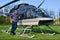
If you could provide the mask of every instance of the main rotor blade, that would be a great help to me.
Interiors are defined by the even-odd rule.
[[[43,0],[39,6],[38,7],[39,9],[40,7],[44,2],[46,0]]]
[[[1,7],[0,8],[0,9],[4,7],[13,3],[18,1],[20,0],[15,0],[6,4]]]

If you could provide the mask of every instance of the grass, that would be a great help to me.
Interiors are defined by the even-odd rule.
[[[10,29],[8,28],[11,27],[11,25],[0,25],[0,40],[60,40],[60,26],[56,26],[50,25],[53,30],[55,30],[56,34],[57,35],[51,35],[45,34],[41,34],[40,31],[39,27],[35,27],[31,30],[33,31],[27,34],[31,35],[35,35],[35,37],[34,38],[30,38],[24,37],[17,35],[12,35],[5,33],[1,32],[1,30],[4,30],[2,29],[6,30]],[[48,27],[42,26],[41,25],[41,29],[45,32],[53,32],[47,28]],[[21,28],[19,29],[17,29],[16,32],[21,32],[21,30],[20,30],[22,27],[23,26],[18,26],[18,28]]]

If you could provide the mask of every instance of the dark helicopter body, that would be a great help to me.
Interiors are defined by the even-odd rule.
[[[35,8],[35,6],[23,3],[23,4],[18,5],[13,8],[13,10],[16,8],[18,9],[18,13],[20,14],[20,19],[19,17],[18,25],[47,25],[51,24],[52,21],[53,23],[53,19],[45,12],[46,11],[40,8],[39,10],[36,6]],[[12,13],[13,11],[9,11]]]
[[[19,16],[20,14],[19,21],[17,23],[18,25],[22,25],[26,28],[22,29],[24,30],[23,33],[23,35],[28,28],[33,28],[34,25],[38,25],[37,26],[41,25],[45,25],[50,29],[53,31],[55,31],[51,28],[50,27],[49,25],[52,23],[53,23],[53,18],[51,18],[45,10],[39,7],[44,3],[45,0],[43,0],[39,6],[37,7],[35,7],[35,6],[24,3],[17,5],[13,8],[10,10],[10,14],[9,14],[10,16],[12,12],[13,13],[15,9],[18,9]],[[14,1],[12,2],[11,2],[1,7],[0,8],[0,9],[14,2],[16,2]],[[42,29],[41,32],[43,33]],[[40,28],[40,27],[39,26],[39,28]],[[54,32],[54,34],[55,34],[55,33]]]
[[[18,10],[19,15],[20,14],[19,20],[17,24],[18,25],[22,25],[26,28],[22,29],[24,30],[22,34],[24,34],[26,30],[30,29],[28,28],[33,28],[35,26],[39,27],[40,25],[44,25],[53,31],[55,31],[51,28],[50,27],[49,25],[53,23],[53,18],[51,18],[45,10],[38,7],[38,8],[32,5],[27,4],[23,3],[24,4],[21,4],[17,6],[16,5],[13,9],[16,7]],[[40,29],[43,35],[45,33]],[[53,35],[55,34],[54,32]],[[40,6],[40,5],[39,4],[39,6]],[[12,10],[12,12],[13,12],[13,11]]]

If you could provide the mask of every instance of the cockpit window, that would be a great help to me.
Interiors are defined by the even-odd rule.
[[[39,9],[34,6],[30,5],[26,6],[22,6],[21,8],[21,6],[18,8],[20,16],[21,16],[21,19],[25,19],[36,18],[47,17],[47,13],[43,10]]]
[[[29,5],[22,4],[17,6],[18,12],[20,15],[20,19],[26,19],[35,18],[48,17],[47,13],[43,10],[42,9],[38,9],[38,8],[32,5],[27,4]]]
[[[43,10],[37,9],[32,11],[35,13],[35,16],[40,17],[47,17],[47,13],[43,12]]]

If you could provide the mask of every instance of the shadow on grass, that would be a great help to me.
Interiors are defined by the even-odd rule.
[[[53,33],[60,34],[60,32],[50,30],[44,29],[32,29],[32,32],[38,33],[42,33],[41,30],[45,33]]]

